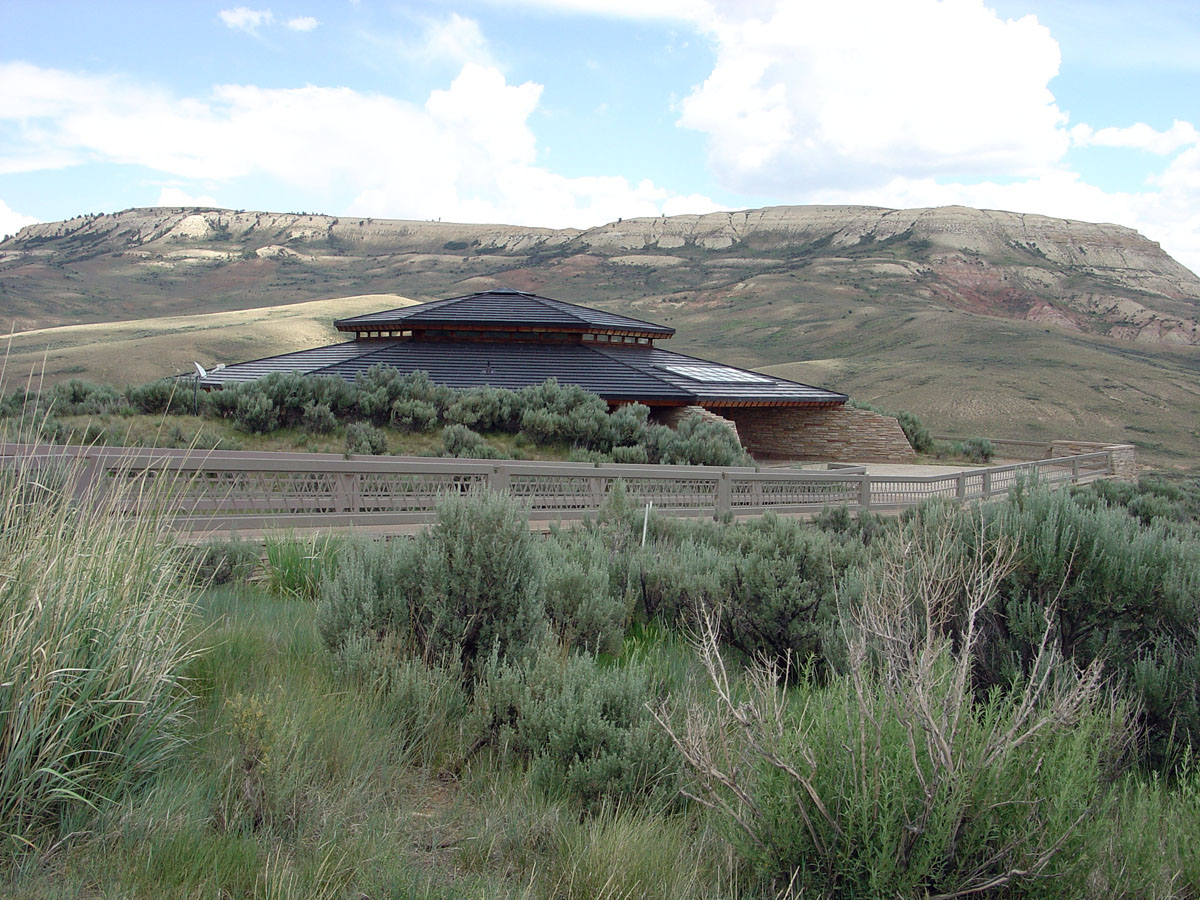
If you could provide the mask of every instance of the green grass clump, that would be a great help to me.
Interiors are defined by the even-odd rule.
[[[341,540],[333,536],[314,534],[305,537],[283,536],[267,538],[265,545],[265,577],[268,588],[277,595],[290,598],[315,601],[323,581],[336,570]]]
[[[101,500],[77,503],[70,492],[78,471],[11,459],[0,471],[0,610],[4,610],[0,646],[0,836],[8,852],[50,843],[76,816],[110,805],[155,775],[177,747],[188,698],[181,672],[194,650],[185,635],[191,604],[182,580],[177,552],[159,537],[154,517],[126,518],[121,509],[142,491],[154,490],[135,475],[121,480]]]

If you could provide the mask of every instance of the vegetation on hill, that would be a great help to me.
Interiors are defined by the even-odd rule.
[[[46,439],[69,440],[72,431],[58,416],[95,416],[103,424],[91,423],[78,439],[108,443],[128,443],[129,433],[111,418],[139,414],[158,416],[195,412],[206,420],[227,422],[244,435],[269,435],[284,429],[306,435],[343,435],[345,453],[381,455],[390,451],[392,442],[383,427],[411,436],[441,432],[437,455],[480,459],[508,457],[520,452],[521,444],[537,447],[560,446],[570,448],[571,458],[600,462],[718,465],[742,465],[750,463],[731,428],[693,415],[674,429],[649,422],[650,408],[633,402],[610,412],[605,401],[575,385],[560,385],[555,379],[518,391],[486,387],[457,390],[433,383],[424,371],[405,375],[380,364],[362,373],[353,384],[335,376],[302,376],[296,373],[273,373],[263,378],[204,393],[188,390],[185,382],[167,379],[124,389],[74,379],[54,385],[42,394],[19,390],[0,398],[0,423],[36,421]],[[154,442],[188,446],[194,441],[208,443],[214,435],[159,432],[153,433]],[[492,445],[484,434],[503,441],[504,450]]]
[[[102,530],[105,513],[65,505],[88,528],[41,527],[28,543],[45,560],[65,555],[55,535],[66,533],[79,556],[119,543],[121,576],[88,568],[75,589],[41,591],[41,615],[134,595],[143,621],[166,621],[160,667],[129,664],[113,649],[132,634],[120,627],[73,627],[48,681],[84,723],[76,762],[134,765],[136,777],[107,777],[90,793],[59,792],[36,817],[8,818],[0,884],[12,898],[215,896],[308,897],[781,897],[978,896],[1174,898],[1200,891],[1197,638],[1200,631],[1200,487],[1152,480],[1053,493],[1028,485],[1004,501],[968,509],[934,503],[893,521],[832,511],[810,524],[770,517],[738,525],[649,518],[617,492],[597,521],[536,539],[508,500],[490,495],[447,497],[435,527],[415,540],[353,540],[249,551],[235,541],[159,558],[150,528],[113,542]],[[0,736],[57,737],[57,720],[28,718],[44,691],[25,689],[26,655],[4,657]],[[144,723],[122,703],[160,694],[166,706],[148,753],[89,756],[88,741]],[[30,511],[57,511],[43,477],[11,483],[1,539]],[[47,779],[34,756],[8,754],[5,778]],[[8,553],[0,557],[0,591],[23,590]],[[195,621],[179,618],[181,590],[193,583]],[[122,678],[120,700],[88,688]],[[145,554],[153,569],[121,564]]]

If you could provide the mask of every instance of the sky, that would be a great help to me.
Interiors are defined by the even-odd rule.
[[[963,205],[1126,225],[1140,231],[1196,272],[1200,268],[1200,5],[1190,0],[460,0],[274,0],[264,3],[1,0],[0,5],[0,236],[27,224],[142,206],[168,205],[581,228],[626,218],[798,204],[857,204],[898,208]]]

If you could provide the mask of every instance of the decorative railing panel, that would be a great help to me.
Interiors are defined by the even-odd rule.
[[[538,521],[577,519],[598,510],[620,481],[633,501],[669,515],[757,515],[769,511],[796,513],[843,505],[855,510],[904,508],[932,498],[968,501],[1003,495],[1022,478],[1062,485],[1113,473],[1110,451],[932,476],[871,476],[860,468],[813,471],[682,466],[608,465],[388,457],[343,457],[330,454],[271,453],[0,445],[0,464],[18,458],[41,465],[67,465],[76,494],[82,498],[109,491],[121,481],[145,474],[169,488],[165,491],[140,491],[124,502],[129,513],[138,513],[149,503],[169,509],[172,526],[183,531],[422,524],[431,521],[437,500],[446,494],[494,490],[509,493]]]

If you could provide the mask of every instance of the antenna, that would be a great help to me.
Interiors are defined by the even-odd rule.
[[[220,371],[226,367],[224,363],[217,364],[210,372],[205,370],[203,366],[198,362],[194,362],[196,373],[193,389],[193,415],[199,415],[198,392],[199,382]]]

